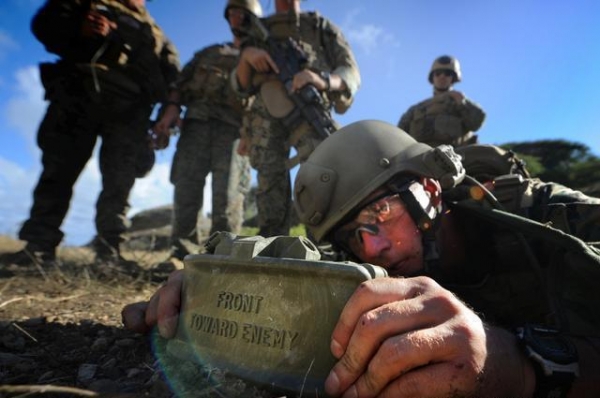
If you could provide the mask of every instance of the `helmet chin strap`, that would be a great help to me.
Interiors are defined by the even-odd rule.
[[[395,193],[397,193],[407,208],[409,214],[421,232],[423,246],[424,264],[425,268],[424,273],[432,276],[439,273],[440,258],[436,234],[440,224],[440,219],[439,215],[442,211],[441,188],[437,181],[429,178],[423,178],[419,181],[412,181],[406,184],[406,180],[402,181],[393,181],[388,184],[388,188]]]

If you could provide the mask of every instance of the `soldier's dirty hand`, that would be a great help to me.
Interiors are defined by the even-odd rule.
[[[82,24],[82,28],[81,32],[84,37],[98,37],[96,36],[107,37],[111,30],[116,29],[116,23],[111,21],[105,16],[97,12],[92,10],[86,14]]]
[[[179,270],[173,272],[169,277],[167,282],[156,291],[148,302],[139,302],[127,305],[123,309],[121,313],[124,326],[128,329],[140,333],[145,333],[150,331],[156,325],[160,334],[166,338],[172,338],[176,333],[181,301],[181,292],[183,284],[183,272]]]
[[[254,70],[261,73],[268,73],[270,72],[279,73],[279,69],[267,51],[254,47],[246,47],[242,52],[240,58],[240,62],[243,62],[247,64]]]
[[[425,277],[399,279],[393,278],[380,278],[362,283],[347,303],[332,334],[331,351],[338,361],[327,378],[325,386],[327,393],[332,396],[373,397],[391,397],[414,396],[424,397],[451,396],[470,396],[478,387],[482,370],[486,364],[486,331],[480,318],[449,291],[441,287],[432,279]]]

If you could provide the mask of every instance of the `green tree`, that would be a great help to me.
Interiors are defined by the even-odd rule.
[[[592,154],[589,147],[581,143],[564,140],[541,140],[528,142],[514,142],[503,144],[503,148],[512,150],[524,159],[531,174],[545,181],[557,182],[590,194],[597,194],[594,188],[592,193],[588,187],[592,187],[596,182],[600,181],[600,158]]]

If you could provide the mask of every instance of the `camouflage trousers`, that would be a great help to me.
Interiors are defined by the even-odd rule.
[[[127,213],[129,209],[128,197],[136,179],[138,155],[146,141],[146,129],[151,109],[149,105],[129,103],[122,115],[113,113],[109,115],[102,111],[102,104],[81,96],[82,92],[70,93],[52,99],[38,130],[37,142],[42,152],[42,162],[43,170],[33,194],[33,203],[29,218],[23,225],[19,234],[19,238],[51,252],[58,246],[64,235],[60,227],[69,208],[73,186],[92,154],[98,137],[102,139],[99,156],[100,170],[102,177],[102,189],[97,200],[95,222],[98,235],[104,242],[117,249],[128,226]]]
[[[251,120],[244,120],[248,125],[244,126],[251,138],[250,153],[250,163],[257,172],[258,187],[256,197],[258,216],[259,235],[266,237],[284,235],[289,235],[292,210],[290,168],[305,160],[321,141],[312,131],[307,123],[303,123],[290,133],[280,122],[268,116],[261,116],[260,112],[253,112]],[[297,154],[294,159],[289,159],[291,146],[295,148]]]
[[[250,166],[247,157],[240,156],[235,152],[239,141],[239,128],[217,120],[202,121],[195,119],[186,119],[178,141],[171,171],[171,181],[174,186],[174,205],[172,243],[177,250],[188,251],[180,245],[183,240],[198,244],[198,233],[197,229],[198,215],[203,205],[203,195],[205,180],[208,174],[212,172],[212,194],[211,233],[218,231],[228,231],[239,233],[243,222],[244,202],[245,196],[250,187]]]

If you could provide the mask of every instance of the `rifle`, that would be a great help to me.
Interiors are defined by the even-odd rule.
[[[267,51],[279,69],[278,78],[284,85],[289,97],[293,102],[295,106],[294,110],[287,116],[281,120],[284,126],[290,130],[294,129],[299,123],[300,119],[307,121],[320,137],[325,139],[337,129],[330,114],[326,108],[322,97],[314,85],[308,84],[297,91],[292,90],[292,83],[294,75],[304,69],[308,59],[306,54],[295,40],[289,37],[283,42],[274,40],[260,18],[253,14],[248,13],[243,32],[248,38],[253,39],[264,45]]]

